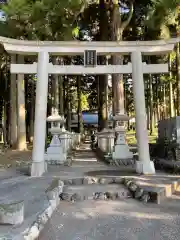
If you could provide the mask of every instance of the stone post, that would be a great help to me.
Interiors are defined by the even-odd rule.
[[[48,52],[39,52],[38,57],[37,78],[36,96],[35,111],[34,135],[33,147],[32,160],[33,160],[31,172],[31,176],[38,177],[42,175],[45,172],[46,168],[44,158],[45,147],[46,127],[47,104],[48,86],[48,70],[49,56]]]
[[[25,89],[24,78],[24,74],[18,74],[17,77],[17,98],[18,108],[17,106],[18,112],[18,140],[17,144],[18,146],[18,150],[22,151],[27,149],[26,138],[26,122],[25,105]],[[18,55],[18,63],[23,64],[24,62],[24,56],[20,55]]]
[[[147,124],[146,115],[145,102],[144,87],[143,72],[142,61],[142,57],[141,52],[135,51],[136,52],[132,52],[131,56],[132,64],[132,68],[133,90],[135,107],[136,127],[137,144],[138,146],[139,161],[136,162],[136,170],[138,173],[149,174],[154,174],[155,170],[154,165],[152,161],[150,161],[149,146],[148,139]]]

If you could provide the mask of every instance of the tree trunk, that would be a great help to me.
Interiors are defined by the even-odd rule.
[[[107,102],[106,104],[107,96],[107,90],[106,92],[107,86],[107,76],[105,75],[100,75],[98,78],[98,88],[99,92],[98,97],[99,95],[98,106],[98,130],[100,131],[103,129],[108,127],[107,110]],[[108,41],[108,17],[107,5],[104,0],[100,0],[99,3],[100,22],[100,30],[99,39],[97,40],[104,41]],[[106,64],[106,57],[100,57],[100,64]]]
[[[154,109],[153,102],[154,102],[153,99],[153,95],[152,80],[152,76],[153,75],[149,74],[149,98],[150,102],[149,100],[150,115],[150,135],[153,135],[155,129],[154,128],[154,114],[153,107]]]
[[[169,83],[169,109],[170,117],[174,117],[174,104],[173,93],[173,89],[172,76],[173,78],[172,73],[172,68],[171,64],[172,66],[171,62],[172,64],[171,53],[169,56],[169,67],[170,75],[169,73],[170,78]]]
[[[146,109],[147,123],[147,128],[149,131],[150,127],[150,111],[149,104],[150,100],[149,99],[150,97],[149,80],[148,78],[145,79],[146,83],[146,88],[145,89],[146,95],[145,93],[146,97],[145,99],[146,103]]]
[[[66,87],[67,85],[66,92],[66,98],[67,112],[67,130],[70,131],[71,131],[71,96],[69,83],[69,79],[68,78],[67,83]]]
[[[58,76],[60,77],[59,82],[59,111],[60,115],[64,115],[64,106],[63,91],[63,80],[62,76]]]
[[[177,83],[177,115],[180,116],[180,43],[178,43],[176,47],[176,63],[177,75],[176,73],[177,77],[176,79]]]
[[[103,129],[108,127],[108,123],[107,106],[107,85],[108,83],[107,76],[100,75],[102,76],[99,76],[99,107],[98,115],[99,119],[99,131],[101,131]]]
[[[167,111],[166,100],[166,85],[164,82],[163,87],[163,110],[164,114],[162,115],[164,115],[164,119],[166,119],[167,115]]]
[[[4,102],[3,115],[3,138],[4,146],[8,145],[7,144],[7,106],[6,102]]]
[[[124,89],[123,74],[114,74],[112,75],[113,87],[114,96],[115,108],[115,115],[118,114],[123,114],[125,113],[124,104]],[[113,65],[122,65],[123,63],[123,59],[121,57],[113,56]]]
[[[12,148],[15,149],[17,146],[17,83],[16,79],[17,75],[15,74],[11,74],[10,79],[10,113],[10,139],[11,139],[10,143]],[[11,58],[11,63],[16,63],[16,55],[12,55]]]
[[[29,140],[31,144],[33,142],[34,130],[34,126],[35,110],[35,83],[32,78],[31,82],[32,80],[31,87],[31,103],[30,114],[29,129]]]
[[[113,100],[115,103],[114,110],[114,114],[124,114],[124,91],[123,74],[113,74],[112,77],[112,83],[113,81],[112,87],[113,85],[112,89],[114,97]],[[111,12],[111,19],[112,25],[111,29],[112,31],[111,33],[112,41],[120,41],[124,40],[122,38],[121,19],[121,15],[120,15],[118,2],[113,4]],[[112,58],[112,64],[115,65],[123,65],[123,56],[119,56],[115,55]]]
[[[53,93],[52,91],[53,99],[53,105],[55,109],[59,112],[59,77],[58,75],[54,75],[52,80],[53,82]],[[58,65],[59,62],[57,57],[54,57],[53,59],[53,63],[54,65]]]
[[[22,151],[27,149],[26,138],[26,121],[25,114],[26,116],[25,105],[25,96],[24,79],[24,75],[22,74],[18,74],[17,81],[18,99],[18,135],[18,150]],[[19,55],[18,58],[18,63],[24,63],[24,59],[23,56]]]
[[[159,99],[159,82],[157,76],[156,77],[156,86],[155,90],[156,94],[156,102],[155,100],[156,107],[156,111],[157,123],[160,119],[160,114]]]
[[[77,108],[78,112],[77,110],[78,118],[78,132],[82,134],[83,132],[83,126],[82,111],[82,99],[81,94],[82,96],[81,85],[81,76],[77,76],[77,88],[78,104],[78,110]]]
[[[111,11],[111,20],[110,18],[111,24],[111,40],[114,41],[122,41],[123,39],[123,32],[129,24],[130,20],[132,19],[133,11],[133,1],[130,2],[128,17],[125,21],[122,21],[122,14],[121,9],[119,6],[119,0],[115,0],[111,2],[111,7],[110,5]],[[115,74],[112,78],[113,83],[114,101],[116,106],[115,107],[115,114],[125,114],[124,103],[124,91],[123,74]],[[118,65],[116,64],[120,65],[123,64],[123,56],[120,56],[114,55],[112,59],[113,64]]]
[[[150,111],[149,104],[146,108],[147,114],[147,129],[150,130]]]
[[[2,143],[4,141],[4,137],[5,133],[4,135],[4,129],[3,116],[4,102],[3,98],[4,97],[0,96],[0,135],[1,139],[0,139]]]

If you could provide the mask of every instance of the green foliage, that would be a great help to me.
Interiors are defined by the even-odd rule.
[[[79,36],[79,31],[80,31],[79,27],[75,27],[72,31],[72,33],[73,37],[78,38]]]
[[[153,29],[161,29],[161,37],[165,38],[169,38],[172,33],[173,35],[172,31],[176,31],[177,30],[173,30],[173,25],[175,29],[179,24],[179,17],[180,19],[179,10],[180,0],[153,0],[153,4],[150,9],[147,18],[147,22],[149,26]]]
[[[75,90],[71,92],[71,106],[73,111],[76,112],[77,112],[78,106],[78,98],[76,89],[73,89]],[[82,111],[87,110],[89,109],[88,96],[88,94],[86,93],[82,93],[81,91],[81,97]]]
[[[82,93],[81,96],[82,110],[82,111],[87,110],[89,109],[88,96],[87,94]]]
[[[4,31],[4,35],[11,37],[25,39],[51,40],[66,40],[72,39],[72,31],[74,28],[75,21],[78,14],[84,2],[80,0],[60,0],[41,0],[37,1],[29,0],[12,0],[2,7],[2,9],[5,13],[7,17],[7,21],[5,23],[1,23],[1,28],[3,27]]]

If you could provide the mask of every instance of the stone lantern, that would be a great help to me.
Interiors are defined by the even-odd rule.
[[[63,150],[63,147],[60,141],[59,136],[61,133],[61,126],[64,122],[64,118],[59,115],[57,110],[54,109],[52,112],[52,115],[47,118],[47,122],[49,122],[51,123],[51,127],[49,130],[49,131],[52,135],[52,139],[50,145],[47,149],[47,151],[45,155],[45,159],[46,161],[58,164],[63,164],[65,161],[66,163],[67,155]]]
[[[64,117],[62,119],[62,129],[61,127],[59,136],[63,149],[64,152],[67,153],[71,147],[72,137],[72,133],[66,130],[64,126],[65,122],[66,121]]]
[[[108,128],[104,128],[101,132],[98,133],[98,148],[100,148],[102,152],[107,153],[111,153],[114,145],[114,130]]]
[[[124,122],[128,121],[129,119],[129,117],[125,114],[118,114],[112,118],[117,122],[117,126],[115,127],[115,131],[117,138],[116,136],[116,140],[113,153],[112,156],[113,159],[116,163],[121,164],[121,163],[127,165],[132,162],[133,157],[133,153],[131,152],[127,143],[126,142],[125,135],[125,131]]]

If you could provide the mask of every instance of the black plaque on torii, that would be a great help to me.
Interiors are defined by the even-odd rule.
[[[95,67],[97,64],[97,54],[96,50],[85,50],[84,53],[84,66],[87,67]]]

